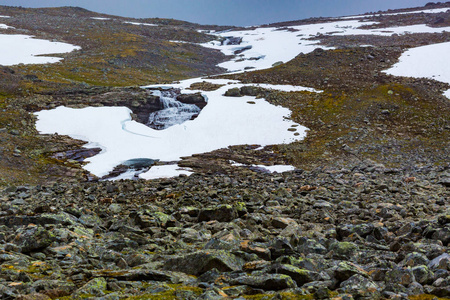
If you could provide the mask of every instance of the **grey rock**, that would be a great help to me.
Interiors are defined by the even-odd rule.
[[[291,288],[295,288],[296,284],[291,277],[287,275],[277,274],[266,274],[264,275],[253,275],[249,276],[245,275],[232,280],[229,282],[233,285],[246,285],[255,288],[266,290],[281,290]]]
[[[166,261],[163,267],[165,270],[178,271],[193,275],[200,275],[214,268],[220,271],[224,272],[241,270],[244,263],[243,259],[236,256],[226,251],[220,250],[202,250],[190,254],[172,257]]]
[[[53,234],[41,226],[35,226],[31,227],[28,227],[24,229],[18,231],[14,241],[15,244],[20,247],[23,253],[28,253],[30,252],[44,249],[51,245],[51,243],[57,238]]]

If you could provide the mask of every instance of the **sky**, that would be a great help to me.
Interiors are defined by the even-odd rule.
[[[142,18],[170,18],[202,24],[229,25],[241,26],[258,25],[284,21],[296,20],[314,17],[333,17],[373,12],[390,9],[423,6],[431,0],[298,0],[126,0],[0,0],[0,5],[32,7],[79,6],[96,12],[127,17]]]

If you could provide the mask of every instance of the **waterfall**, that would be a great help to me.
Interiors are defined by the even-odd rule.
[[[201,109],[197,105],[193,104],[186,104],[176,100],[176,94],[171,91],[154,91],[153,94],[160,97],[162,108],[161,110],[154,112],[150,114],[148,119],[147,126],[158,130],[162,130],[177,124],[181,124],[196,117],[200,113]]]

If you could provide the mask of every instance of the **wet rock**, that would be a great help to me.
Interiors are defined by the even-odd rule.
[[[187,104],[193,104],[197,105],[200,109],[203,109],[207,104],[206,100],[205,99],[201,94],[202,93],[196,93],[194,94],[182,94],[176,97],[176,99],[180,102]]]

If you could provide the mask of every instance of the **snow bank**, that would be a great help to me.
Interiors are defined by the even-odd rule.
[[[65,43],[55,42],[47,41],[49,40],[36,39],[31,36],[23,35],[10,35],[0,34],[0,65],[4,65],[6,66],[20,64],[20,63],[27,64],[37,64],[54,63],[63,59],[57,57],[35,56],[37,55],[46,55],[70,52],[74,50],[81,49],[80,47]]]
[[[450,84],[450,61],[449,57],[450,49],[450,42],[441,43],[409,49],[402,54],[398,62],[389,69],[385,71],[385,73],[397,76],[420,77],[433,79]],[[450,90],[443,94],[449,98],[450,98]]]

